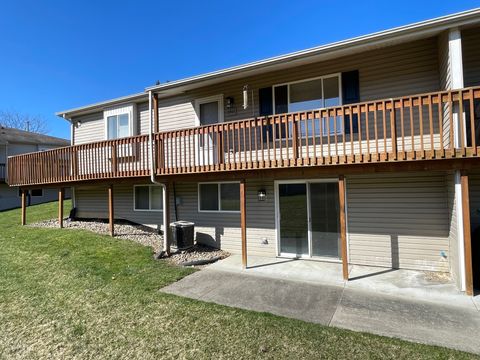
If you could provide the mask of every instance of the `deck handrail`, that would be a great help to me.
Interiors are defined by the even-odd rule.
[[[477,156],[480,86],[455,90],[443,91],[370,101],[299,112],[270,115],[196,127],[154,133],[153,151],[156,175],[183,174],[230,170],[256,169],[360,163]],[[9,184],[19,186],[115,178],[150,176],[148,135],[138,135],[133,137],[82,144],[10,157],[8,162]]]

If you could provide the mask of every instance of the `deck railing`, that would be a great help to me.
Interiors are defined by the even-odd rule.
[[[477,156],[480,118],[480,86],[458,90],[430,93],[391,99],[385,99],[316,110],[268,116],[153,134],[153,150],[156,175],[181,174],[250,169],[256,169],[397,161]],[[148,176],[150,167],[149,135],[141,135],[122,139],[98,142],[21,155],[9,158],[9,185],[23,185],[68,182],[84,180]]]

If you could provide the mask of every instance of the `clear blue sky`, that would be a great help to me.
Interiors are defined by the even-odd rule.
[[[22,1],[1,1],[0,6],[0,110],[10,110],[42,116],[47,120],[51,135],[69,138],[68,122],[55,117],[53,112],[143,91],[144,87],[154,84],[156,80],[164,81],[177,79],[356,36],[480,6],[480,1],[409,1],[396,2],[384,1],[225,1],[101,1],[79,1],[26,0]]]

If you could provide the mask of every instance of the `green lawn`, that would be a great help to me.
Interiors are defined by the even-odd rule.
[[[19,226],[20,210],[0,212],[0,358],[63,358],[129,358],[182,358],[201,359],[205,358],[244,359],[263,358],[280,359],[285,358],[318,359],[322,358],[343,359],[471,359],[472,355],[441,348],[421,345],[372,335],[330,328],[266,314],[240,310],[163,294],[158,289],[189,274],[191,270],[170,266],[164,262],[153,260],[151,250],[131,242],[113,239],[78,230],[42,229]],[[58,204],[52,203],[28,208],[27,222],[55,217]]]

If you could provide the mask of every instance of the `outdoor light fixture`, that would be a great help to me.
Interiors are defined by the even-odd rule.
[[[243,88],[243,109],[247,109],[249,104],[248,103],[248,85],[245,85]]]
[[[226,97],[225,100],[226,108],[229,110],[233,108],[234,104],[234,98],[230,96],[228,97]]]
[[[264,189],[260,189],[262,190],[259,190],[257,195],[258,197],[258,201],[265,201],[266,199],[266,190]]]

